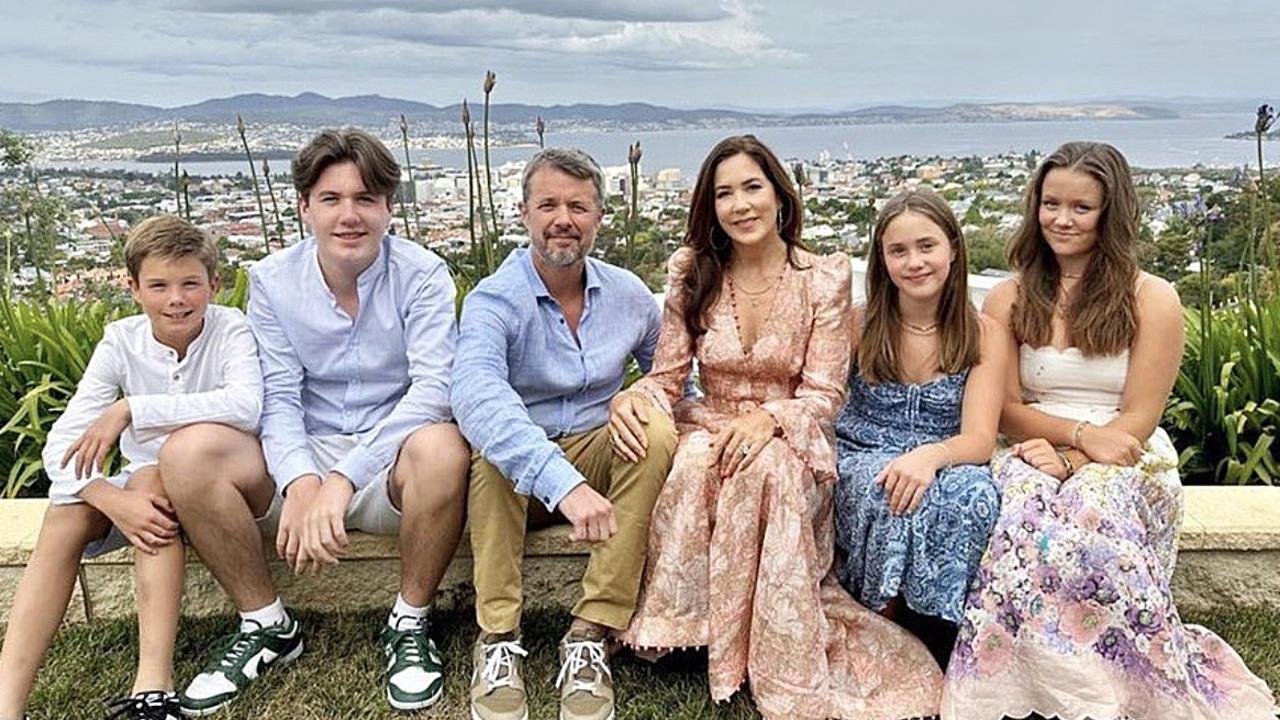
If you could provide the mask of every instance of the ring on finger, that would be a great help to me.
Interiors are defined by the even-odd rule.
[[[739,446],[739,451],[741,455],[745,457],[750,453],[751,447],[749,443],[744,443]]]

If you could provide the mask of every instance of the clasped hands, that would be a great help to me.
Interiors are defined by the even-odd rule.
[[[1106,426],[1101,426],[1085,423],[1077,434],[1080,440],[1079,447],[1060,451],[1044,438],[1034,438],[1015,444],[1012,448],[1012,454],[1037,470],[1060,480],[1068,479],[1072,471],[1077,471],[1088,462],[1122,466],[1133,466],[1140,460],[1143,453],[1143,444],[1126,431]],[[1070,471],[1062,456],[1063,452],[1069,452],[1074,449],[1084,456]]]
[[[314,474],[303,475],[289,484],[284,499],[276,541],[277,553],[296,574],[307,572],[316,573],[328,566],[335,566],[349,549],[349,541],[345,529],[345,514],[356,489],[351,481],[340,473],[330,472],[324,480]]]

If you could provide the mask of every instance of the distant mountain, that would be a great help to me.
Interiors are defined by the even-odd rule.
[[[1152,103],[966,103],[935,107],[892,105],[869,107],[847,112],[787,114],[718,109],[678,109],[638,102],[609,105],[595,104],[550,105],[497,104],[490,106],[490,121],[498,130],[528,132],[537,116],[562,128],[575,125],[607,129],[665,129],[669,128],[800,125],[1110,119],[1153,119],[1179,116],[1176,109]],[[101,101],[58,100],[41,103],[0,103],[0,126],[20,133],[134,125],[158,122],[233,123],[238,113],[249,123],[313,126],[355,125],[376,127],[395,123],[402,113],[420,130],[445,133],[461,132],[461,105],[440,106],[376,95],[333,98],[310,92],[290,97],[255,93],[207,100],[199,103],[171,108]],[[472,116],[478,123],[482,108],[473,107]]]

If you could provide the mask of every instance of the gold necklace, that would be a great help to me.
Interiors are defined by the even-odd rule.
[[[936,321],[927,325],[919,325],[903,320],[903,324],[907,330],[917,335],[927,336],[936,333],[938,329],[938,324]]]
[[[779,283],[786,269],[785,259],[777,276],[762,289],[752,290],[742,286],[734,280],[732,272],[725,273],[730,285],[731,292],[735,297],[739,293],[745,296],[745,299],[752,309],[756,309],[765,298]]]

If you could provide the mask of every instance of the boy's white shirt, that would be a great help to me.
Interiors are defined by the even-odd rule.
[[[120,437],[120,450],[127,462],[125,470],[130,472],[156,462],[161,448],[170,434],[181,427],[199,422],[221,423],[254,434],[258,429],[262,403],[262,377],[254,338],[244,314],[235,308],[208,305],[200,335],[190,344],[186,357],[180,361],[175,350],[156,340],[146,315],[130,316],[107,325],[70,402],[50,431],[42,455],[45,471],[51,481],[49,497],[55,505],[82,502],[78,494],[93,480],[104,476],[96,469],[91,477],[75,478],[75,460],[60,468],[64,453],[122,394],[128,398],[132,420]]]

